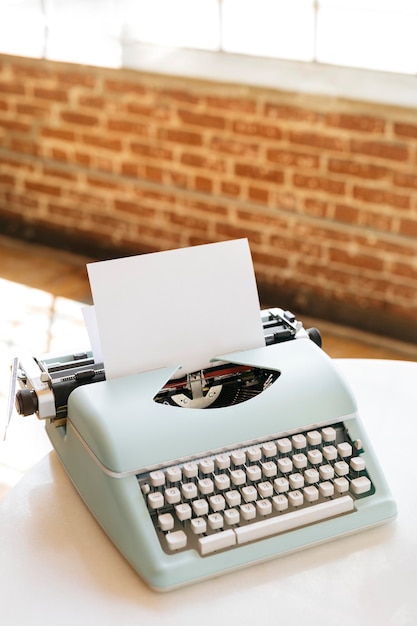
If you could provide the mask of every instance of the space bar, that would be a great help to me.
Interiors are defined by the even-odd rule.
[[[240,527],[234,529],[237,539],[237,543],[241,544],[260,539],[309,524],[315,523],[340,514],[348,512],[353,510],[353,499],[348,495],[336,499],[324,502],[278,516],[270,518]]]

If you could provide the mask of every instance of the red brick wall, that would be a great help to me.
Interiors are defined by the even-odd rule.
[[[172,248],[244,236],[249,239],[263,302],[417,341],[417,112],[411,109],[232,85],[11,57],[0,55],[0,222],[4,231],[18,230],[30,237],[48,232],[56,242],[71,247],[127,254]]]

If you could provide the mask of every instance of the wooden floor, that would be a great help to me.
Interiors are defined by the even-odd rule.
[[[40,423],[34,417],[22,418],[14,415],[7,431],[6,442],[2,441],[7,419],[10,367],[13,356],[38,355],[43,353],[84,349],[88,342],[81,311],[82,304],[91,304],[91,297],[85,264],[91,259],[0,236],[0,499],[18,481],[31,466],[51,449]],[[320,329],[323,339],[323,347],[330,356],[346,358],[372,358],[417,360],[417,349],[407,344],[318,320],[302,317],[304,327],[316,326]],[[275,303],[279,306],[285,307],[285,303]]]

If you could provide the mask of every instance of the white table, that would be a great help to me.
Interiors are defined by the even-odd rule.
[[[53,452],[30,471],[0,504],[0,619],[6,626],[52,624],[63,626],[78,624],[107,626],[210,625],[307,624],[402,626],[417,625],[417,518],[416,457],[414,445],[417,440],[417,363],[394,361],[355,360],[337,360],[356,394],[363,420],[385,469],[386,476],[399,506],[399,516],[395,522],[314,548],[166,594],[158,594],[148,589],[110,542],[82,503]]]

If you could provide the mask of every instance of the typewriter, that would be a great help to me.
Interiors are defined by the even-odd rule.
[[[91,352],[15,361],[15,371],[19,388],[13,395],[20,415],[35,414],[45,421],[48,436],[81,497],[116,546],[151,588],[163,592],[388,522],[396,516],[396,507],[357,411],[355,399],[330,357],[322,350],[319,330],[305,328],[290,312],[276,308],[260,311],[266,345],[255,349],[218,356],[211,367],[177,378],[169,367],[108,380],[102,364],[94,362]]]

